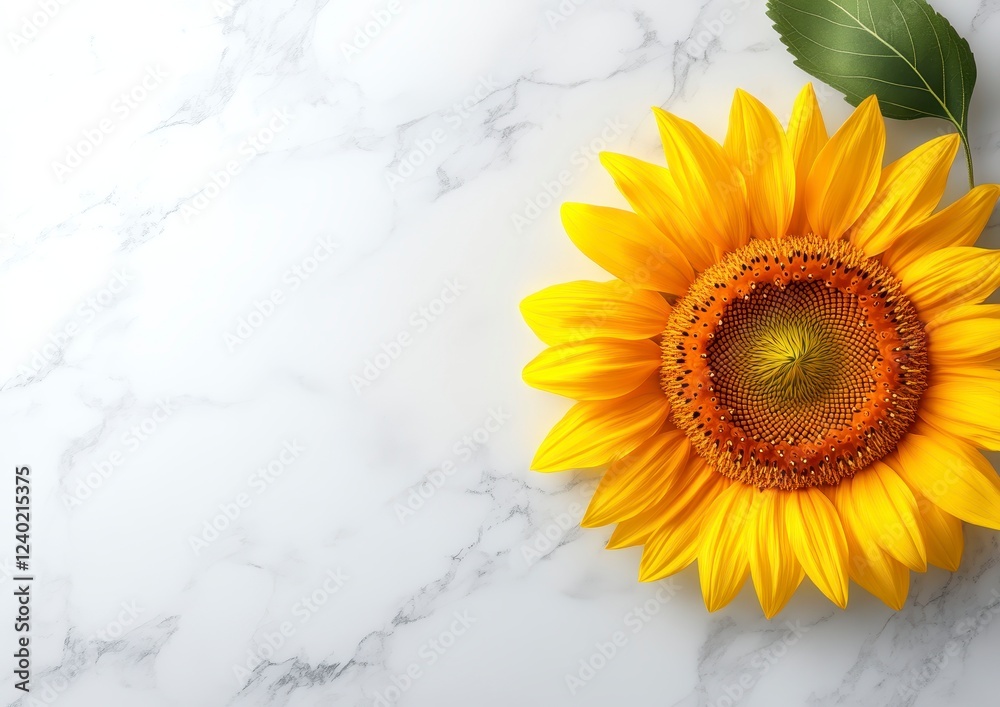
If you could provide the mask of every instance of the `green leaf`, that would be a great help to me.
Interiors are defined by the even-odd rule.
[[[848,101],[855,106],[872,93],[877,95],[883,116],[905,120],[926,117],[944,118],[954,124],[963,142],[968,164],[970,187],[973,183],[973,171],[968,136],[968,109],[976,78],[976,64],[967,41],[960,36],[947,20],[931,8],[925,0],[767,0],[767,14],[798,66],[810,74],[844,93]]]

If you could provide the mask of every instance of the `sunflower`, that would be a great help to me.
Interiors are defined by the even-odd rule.
[[[847,605],[849,578],[898,611],[908,595],[910,570],[925,571],[929,563],[955,572],[963,553],[963,521],[1000,530],[1000,476],[979,450],[1000,450],[1000,305],[982,304],[1000,283],[1000,252],[972,246],[992,213],[1000,187],[983,184],[937,212],[960,140],[954,133],[931,140],[883,168],[885,127],[874,95],[863,102],[830,138],[810,84],[797,97],[787,130],[758,99],[737,90],[722,146],[691,123],[654,107],[668,167],[606,152],[600,158],[632,210],[568,203],[560,211],[566,232],[581,251],[616,278],[607,282],[577,281],[549,287],[523,300],[522,316],[548,348],[523,369],[528,385],[578,400],[546,436],[531,465],[542,472],[591,467],[606,468],[582,521],[586,528],[616,523],[608,548],[644,545],[638,579],[653,582],[697,563],[706,608],[714,612],[731,601],[750,576],[766,617],[777,615],[806,576],[841,609]]]

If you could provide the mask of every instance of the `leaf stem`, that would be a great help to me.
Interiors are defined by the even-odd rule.
[[[961,137],[964,148],[967,166],[969,185],[970,190],[975,187],[973,161],[970,145],[966,135],[962,132]]]

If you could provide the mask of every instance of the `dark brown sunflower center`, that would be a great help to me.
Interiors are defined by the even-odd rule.
[[[891,452],[914,419],[918,400],[926,386],[927,359],[923,327],[891,272],[848,244],[809,236],[754,242],[731,254],[699,276],[685,297],[677,302],[664,333],[662,383],[671,401],[673,422],[689,435],[696,450],[723,474],[758,487],[794,488],[833,484]]]

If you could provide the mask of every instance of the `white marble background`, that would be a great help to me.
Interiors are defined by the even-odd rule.
[[[536,445],[569,403],[523,386],[519,368],[541,348],[516,311],[521,297],[550,283],[601,275],[563,236],[554,201],[622,202],[595,159],[600,148],[661,159],[650,105],[665,105],[722,138],[732,91],[743,86],[785,118],[804,77],[764,17],[763,0],[480,0],[183,0],[158,4],[108,0],[12,0],[2,8],[0,242],[0,404],[3,468],[29,463],[34,481],[33,691],[20,701],[5,657],[0,700],[20,705],[115,706],[514,705],[980,705],[995,702],[1000,631],[1000,549],[996,533],[969,528],[962,570],[915,575],[907,607],[897,614],[855,587],[848,612],[838,611],[806,584],[778,619],[765,621],[750,587],[718,615],[705,613],[693,568],[657,586],[636,583],[639,550],[604,551],[609,531],[576,528],[595,480],[583,474],[540,475],[526,470]],[[979,181],[1000,181],[1000,1],[935,0],[976,52],[980,73],[970,130]],[[894,156],[938,133],[944,123],[891,123],[888,150]],[[838,126],[850,108],[828,89],[820,94],[829,125]],[[0,577],[2,616],[14,616],[9,558]],[[965,190],[961,163],[952,174],[949,201]],[[2,619],[1,654],[13,646],[12,620]],[[0,502],[4,528],[11,528],[9,488]],[[997,217],[986,238],[1000,242]]]

